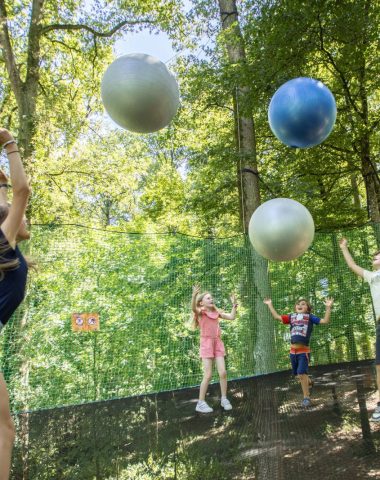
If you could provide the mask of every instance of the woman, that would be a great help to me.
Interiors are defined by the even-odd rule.
[[[10,177],[12,184],[13,194],[12,203],[8,205],[6,193],[7,183],[0,183],[1,194],[0,199],[0,331],[24,298],[28,266],[26,261],[17,246],[18,242],[29,238],[29,233],[26,228],[25,213],[30,193],[30,189],[17,146],[16,142],[8,130],[0,128],[0,143],[6,152],[9,163]],[[0,480],[9,480],[12,449],[15,436],[15,430],[10,411],[9,397],[3,374],[0,372]]]

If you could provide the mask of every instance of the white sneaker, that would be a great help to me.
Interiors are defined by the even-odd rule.
[[[232,406],[230,402],[227,398],[222,398],[221,401],[221,407],[226,411],[232,410]]]
[[[213,409],[204,401],[198,401],[197,405],[195,410],[200,413],[209,413],[213,412]]]
[[[376,422],[380,422],[380,406],[377,406],[374,411],[370,419],[371,421]]]

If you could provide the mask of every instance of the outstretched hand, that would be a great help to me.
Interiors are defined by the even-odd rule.
[[[328,298],[326,298],[324,302],[325,306],[327,307],[331,307],[333,305],[334,299],[330,297]]]
[[[271,305],[272,304],[272,300],[269,298],[264,298],[263,302],[267,305]]]
[[[200,286],[197,284],[196,283],[193,287],[193,295],[198,295],[200,292]]]
[[[230,299],[232,304],[235,305],[237,305],[237,299],[235,294],[234,293],[230,295]]]
[[[339,242],[340,248],[343,248],[348,246],[348,242],[346,238],[344,238],[344,237],[340,239]]]
[[[13,140],[13,136],[12,135],[8,130],[4,128],[0,128],[0,144],[2,145],[8,141],[11,140]]]

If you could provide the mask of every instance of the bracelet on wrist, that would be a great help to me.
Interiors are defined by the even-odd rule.
[[[17,143],[16,140],[12,139],[13,140],[9,140],[2,145],[2,148],[4,148],[9,145],[11,144],[15,144]]]
[[[14,150],[10,152],[7,152],[7,156],[8,155],[15,153],[19,153],[19,150]]]

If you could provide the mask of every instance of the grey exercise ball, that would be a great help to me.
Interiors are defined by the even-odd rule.
[[[150,133],[158,130],[168,125],[176,113],[179,105],[179,92],[177,83],[174,77],[160,60],[150,55],[136,53],[122,56],[116,59],[107,69],[103,77],[101,85],[101,96],[105,109],[114,122],[127,130],[140,133]]]
[[[308,209],[298,202],[294,200],[285,198],[277,198],[268,201],[259,206],[252,215],[249,225],[249,237],[252,244],[256,251],[265,258],[275,261],[287,261],[295,259],[304,253],[313,241],[315,229],[313,219]]]

